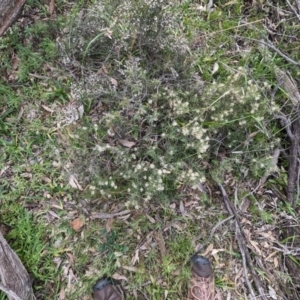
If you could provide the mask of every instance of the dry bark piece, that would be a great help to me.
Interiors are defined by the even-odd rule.
[[[26,1],[27,0],[0,0],[0,36],[2,36],[5,31],[15,22],[17,21],[22,12],[23,7]]]
[[[0,231],[0,272],[1,284],[0,289],[4,291],[7,295],[9,300],[24,299],[29,300],[33,300],[37,298],[35,298],[31,284],[31,279],[21,261],[14,251],[10,247]],[[13,297],[14,294],[19,297]]]

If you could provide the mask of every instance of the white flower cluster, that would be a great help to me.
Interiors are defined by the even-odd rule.
[[[169,104],[173,111],[176,116],[179,116],[185,114],[189,112],[189,102],[185,101],[184,102],[180,99],[176,98],[169,101]]]
[[[206,178],[201,173],[197,172],[190,168],[186,170],[182,170],[182,172],[177,176],[177,180],[178,184],[191,184],[192,186],[196,185],[200,183],[204,183],[206,180]]]
[[[198,140],[202,140],[207,141],[210,139],[207,137],[203,138],[204,134],[208,131],[202,127],[198,122],[193,122],[193,123],[187,126],[183,126],[181,130],[182,130],[182,134],[185,136],[190,135],[194,137]]]
[[[266,100],[262,96],[262,88],[258,83],[251,79],[245,82],[245,78],[246,70],[241,67],[237,70],[236,74],[228,78],[228,84],[214,82],[206,91],[206,97],[212,98],[212,103],[205,109],[210,115],[211,120],[222,123],[232,122],[234,120],[238,120],[241,126],[246,124],[246,118],[251,115],[255,117],[258,121],[262,120],[262,115],[266,113]],[[278,109],[274,104],[272,110],[275,111]]]

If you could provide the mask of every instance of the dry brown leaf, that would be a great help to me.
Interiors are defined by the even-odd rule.
[[[45,176],[44,176],[40,178],[42,179],[41,180],[46,183],[51,183],[51,179]]]
[[[135,287],[132,291],[132,293],[135,299],[137,300],[138,298],[137,290]]]
[[[104,75],[106,75],[108,72],[105,66],[103,64],[99,70],[98,70],[97,74]]]
[[[120,144],[124,146],[124,147],[131,148],[135,145],[137,144],[134,142],[133,142],[126,140],[120,139],[118,140]]]
[[[111,231],[113,222],[113,218],[108,218],[110,219],[107,219],[106,223],[105,227],[106,225],[106,231],[109,232]]]
[[[250,244],[254,247],[257,253],[257,254],[262,255],[262,253],[258,246],[258,243],[257,242],[250,239],[249,240]]]
[[[110,76],[110,81],[116,88],[118,85],[118,84],[117,80],[111,77]]]
[[[59,299],[62,300],[66,299],[65,296],[65,290],[66,289],[62,288],[59,293]]]
[[[150,222],[154,224],[155,223],[156,223],[155,219],[150,216],[147,214],[146,215],[146,216]]]
[[[128,215],[120,216],[116,217],[116,219],[124,220],[128,220],[126,219],[130,218],[131,214],[126,214]]]
[[[202,255],[204,256],[208,256],[209,254],[213,249],[213,244],[212,244],[208,245],[208,246],[204,254]]]
[[[273,233],[270,231],[266,232],[262,232],[258,230],[256,230],[255,233],[272,241],[276,241],[277,240],[273,237]]]
[[[176,204],[174,203],[173,203],[169,206],[171,209],[175,209],[176,208]]]
[[[121,216],[129,214],[132,211],[128,210],[124,210],[124,211],[113,213],[92,213],[91,218],[94,219],[107,219],[119,216]]]
[[[166,252],[166,250],[164,238],[161,231],[156,231],[155,233],[154,231],[154,236],[157,242],[158,246],[161,256],[162,260],[164,259]]]
[[[123,269],[133,272],[140,273],[144,273],[144,271],[132,266],[122,266]]]
[[[49,7],[49,11],[50,15],[53,15],[55,5],[55,1],[54,0],[50,0]]]
[[[74,265],[75,261],[74,255],[71,253],[68,252],[66,253],[69,258],[69,261],[71,265]]]
[[[272,299],[277,300],[277,298],[276,291],[270,286],[268,286],[269,290],[269,294]]]
[[[278,258],[276,257],[274,257],[274,267],[277,268],[278,268],[279,262],[278,263]]]
[[[269,258],[275,257],[273,256],[277,255],[278,251],[276,251],[272,252],[265,260],[268,261],[271,259]]]
[[[185,209],[182,201],[180,201],[180,208],[179,206],[181,214],[184,216],[186,213],[185,214]]]
[[[116,274],[115,272],[112,276],[113,279],[118,280],[123,280],[128,281],[127,277],[124,276],[116,272]]]
[[[60,219],[60,216],[59,216],[53,211],[50,210],[47,212],[55,218]]]
[[[83,190],[77,179],[74,175],[70,175],[69,180],[69,185],[73,188],[74,188],[78,189],[82,191]]]
[[[227,250],[222,248],[220,249],[214,249],[211,251],[211,255],[214,256],[217,254],[217,253],[226,251]]]
[[[237,273],[234,280],[235,284],[236,286],[238,282],[243,276],[243,269],[241,268]]]
[[[49,107],[45,105],[41,105],[42,108],[46,111],[52,113],[55,111],[53,110]]]
[[[74,219],[71,223],[71,226],[74,231],[79,232],[82,228],[84,225],[83,219],[82,221],[80,218],[78,218]]]
[[[136,262],[139,262],[139,250],[138,248],[135,252],[135,254],[131,261],[131,264],[134,265],[135,265]]]
[[[245,213],[245,211],[246,213],[250,205],[250,200],[246,197],[245,197],[242,202],[240,206],[240,208],[241,212]]]

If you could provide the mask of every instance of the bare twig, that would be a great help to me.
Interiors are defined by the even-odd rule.
[[[229,199],[227,194],[222,184],[218,184],[221,191],[226,209],[228,210],[229,214],[234,216],[236,220],[237,226],[237,236],[236,236],[241,253],[246,258],[244,258],[250,270],[250,272],[252,276],[257,290],[262,300],[267,300],[260,280],[257,274],[256,274],[254,266],[248,249],[245,240],[246,240],[244,232],[239,220],[239,217],[235,209],[235,208]],[[251,295],[254,293],[251,286],[251,288],[250,289]],[[249,285],[252,286],[248,280]],[[246,270],[243,271],[246,272]]]
[[[289,0],[286,0],[289,6],[294,13],[300,22],[300,16],[296,9],[293,7]],[[297,4],[299,5],[298,1]],[[299,10],[299,7],[298,8]]]
[[[293,134],[291,130],[291,122],[285,115],[281,113],[280,115],[275,115],[275,118],[280,120],[282,122],[282,126],[283,126],[287,133],[289,138],[292,139],[294,138]]]
[[[266,43],[265,41],[252,38],[246,37],[240,37],[243,38],[257,42],[262,44],[268,47],[277,53],[284,58],[284,59],[292,64],[296,65],[296,66],[300,67],[300,63],[295,61],[291,58],[289,57],[280,50],[275,47],[269,40]]]
[[[212,229],[210,233],[210,235],[208,239],[205,243],[205,244],[201,246],[201,248],[196,251],[192,256],[199,254],[202,250],[204,248],[210,244],[211,240],[212,240],[216,230],[222,225],[233,218],[234,218],[234,215],[232,215],[227,218],[223,220],[222,220],[215,225]]]
[[[293,122],[292,126],[292,130],[294,138],[290,140],[291,144],[289,154],[289,162],[288,179],[287,196],[288,200],[292,205],[292,207],[295,207],[295,199],[294,195],[295,191],[296,181],[298,177],[298,166],[299,168],[298,161],[299,146],[300,138],[300,118],[298,117],[298,119]],[[300,112],[298,112],[298,116],[300,115]]]
[[[254,292],[252,288],[252,286],[249,280],[247,269],[247,263],[245,253],[243,250],[242,244],[240,243],[241,237],[241,233],[238,225],[236,221],[236,235],[239,247],[241,252],[242,258],[243,271],[244,277],[251,295],[254,300],[256,297]]]
[[[294,120],[289,120],[282,112],[280,115],[276,115],[276,118],[280,119],[283,127],[286,129],[288,136],[290,140],[289,157],[288,181],[287,190],[287,199],[294,208],[296,203],[295,198],[296,183],[298,188],[297,180],[299,176],[298,168],[299,166],[299,158],[298,160],[299,153],[300,131],[300,92],[296,82],[288,72],[280,69],[280,68],[275,66],[275,74],[278,80],[285,91],[288,97],[292,104],[292,109],[295,116]],[[270,42],[259,41],[260,43],[259,49],[264,53],[267,61],[271,60],[270,59],[270,54],[264,46],[267,46],[274,50],[279,50],[274,47]],[[291,63],[291,58],[284,57]],[[293,61],[296,65],[300,66],[300,64]]]
[[[10,247],[0,231],[0,278],[4,288],[8,291],[11,291],[20,298],[17,298],[11,294],[7,294],[9,300],[20,300],[18,299],[27,300],[32,300],[36,299],[33,293],[33,290],[31,285],[31,281],[30,277],[18,256],[16,254]]]

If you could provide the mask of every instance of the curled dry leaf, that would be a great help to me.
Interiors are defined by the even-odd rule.
[[[84,224],[83,220],[79,219],[81,218],[77,218],[75,219],[71,222],[71,226],[74,231],[79,232],[82,228]]]

